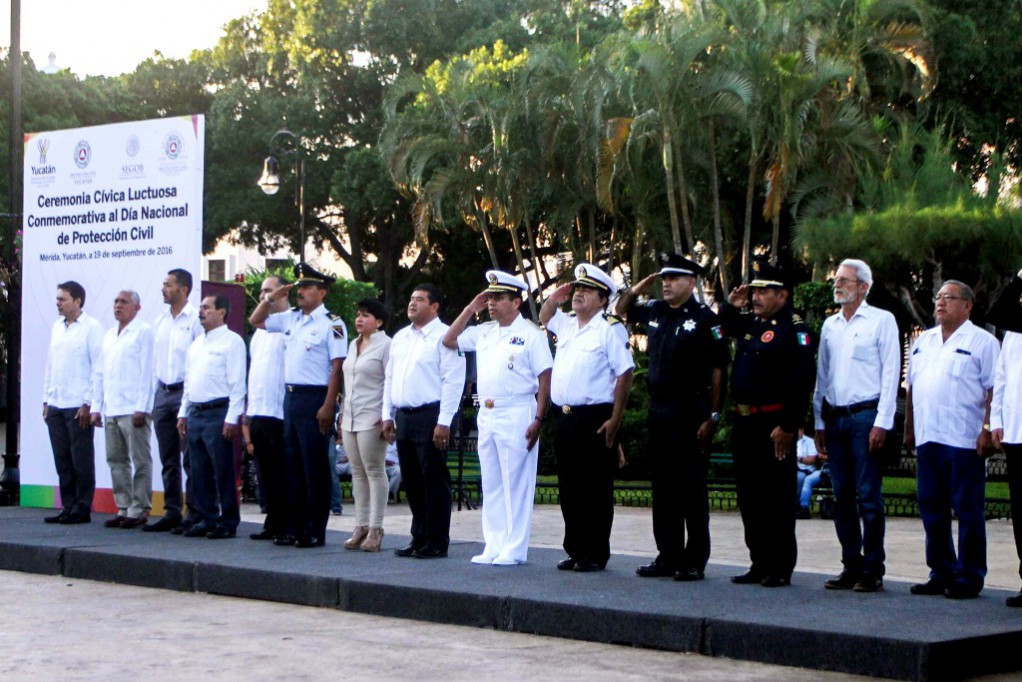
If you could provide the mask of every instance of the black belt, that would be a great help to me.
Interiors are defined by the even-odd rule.
[[[313,385],[286,384],[286,389],[288,393],[308,394],[321,392],[327,389],[327,386]]]
[[[163,391],[168,393],[182,390],[184,386],[184,382],[179,382],[172,384],[166,384],[161,381],[158,381],[158,388]]]
[[[397,408],[397,410],[406,414],[411,414],[433,409],[439,409],[440,405],[439,401],[412,407],[407,407],[409,408],[401,407]]]
[[[835,417],[850,416],[859,412],[870,410],[877,410],[879,403],[879,399],[874,399],[855,403],[845,406],[837,407],[829,405],[825,400],[822,409],[822,415],[824,419]]]
[[[191,403],[189,408],[197,411],[201,411],[225,407],[229,406],[230,398],[219,398],[210,401],[198,403]]]

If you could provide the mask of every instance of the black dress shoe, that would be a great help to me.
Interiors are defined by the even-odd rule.
[[[910,593],[914,595],[933,596],[943,595],[945,591],[946,587],[944,582],[932,578],[925,583],[915,584],[910,587]]]
[[[589,572],[595,572],[604,570],[604,566],[596,562],[585,560],[580,560],[576,562],[573,570],[576,572],[580,572],[584,573]]]
[[[220,526],[219,525],[207,534],[206,538],[215,540],[232,538],[236,536],[236,531],[237,530]]]
[[[50,524],[55,524],[59,523],[66,517],[70,514],[70,510],[64,509],[58,513],[54,515],[48,516],[43,519],[45,523]]]
[[[639,566],[634,573],[641,577],[669,577],[675,575],[675,570],[666,564],[657,561],[651,563]]]
[[[250,539],[255,540],[273,540],[277,536],[273,533],[264,529],[256,533],[251,533],[249,536]]]
[[[840,575],[835,578],[826,580],[824,584],[825,588],[831,590],[849,590],[854,588],[859,581],[861,576],[848,571],[843,571]]]
[[[734,576],[731,578],[731,582],[735,584],[756,584],[761,583],[765,576],[761,573],[760,573],[751,569],[740,575]]]
[[[91,521],[91,514],[88,512],[71,512],[58,521],[63,525],[70,525],[90,523]]]
[[[558,562],[556,566],[558,570],[569,571],[574,570],[577,561],[573,558],[569,557]]]
[[[208,534],[215,529],[210,524],[200,523],[187,528],[183,533],[185,537],[203,537],[208,535]]]
[[[784,587],[790,585],[790,576],[769,575],[763,579],[760,584],[765,587],[773,588],[776,587]]]
[[[308,536],[301,536],[295,540],[294,545],[297,548],[315,548],[324,546],[324,540]]]
[[[686,582],[703,580],[705,577],[704,571],[693,568],[683,568],[675,572],[673,579],[676,581]]]
[[[277,536],[273,540],[273,544],[279,546],[290,546],[295,544],[296,540],[294,536],[287,534]]]
[[[972,599],[978,597],[981,590],[981,588],[957,582],[947,588],[943,593],[946,598],[955,600]]]
[[[164,517],[153,523],[148,524],[142,528],[142,532],[167,532],[172,531],[182,525],[181,518]]]
[[[403,548],[395,549],[394,554],[399,557],[405,558],[412,557],[419,547],[413,543]]]
[[[1022,593],[1009,597],[1005,599],[1005,604],[1010,607],[1022,607]]]
[[[414,551],[411,556],[418,559],[426,559],[445,558],[449,555],[447,549],[442,550],[438,548],[428,547],[424,547]]]
[[[853,590],[860,593],[866,593],[877,592],[883,590],[883,582],[881,578],[870,575],[865,575],[854,585]]]

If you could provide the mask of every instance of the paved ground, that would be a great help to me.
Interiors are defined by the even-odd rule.
[[[728,660],[369,616],[338,611],[0,571],[0,637],[5,645],[0,661],[0,679],[34,681],[62,678],[107,679],[130,675],[158,680],[210,674],[224,680],[324,680],[352,674],[370,678],[529,679],[850,680],[855,677]],[[921,526],[917,519],[893,519],[888,528],[889,576],[911,580],[925,578]],[[798,570],[831,574],[837,569],[838,551],[831,523],[815,519],[799,523],[800,558]],[[636,565],[652,554],[649,509],[618,509],[612,543],[616,554],[633,554]],[[989,522],[991,586],[1017,589],[1019,581],[1009,522]],[[738,514],[717,512],[712,516],[713,562],[745,567],[746,557]],[[558,547],[562,529],[558,507],[539,507],[534,518],[533,545]],[[479,511],[453,513],[452,538],[479,540]],[[394,534],[406,534],[410,515],[405,505],[390,505],[386,525]],[[355,521],[348,515],[331,518],[331,529],[350,530]],[[245,520],[260,520],[257,507],[246,505]],[[1017,676],[997,676],[988,680],[1021,679]]]

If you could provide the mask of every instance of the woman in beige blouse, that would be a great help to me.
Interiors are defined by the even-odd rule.
[[[362,299],[357,305],[355,328],[358,335],[351,343],[343,364],[344,386],[345,390],[341,418],[341,437],[351,465],[356,526],[351,537],[344,545],[346,549],[379,552],[384,534],[382,523],[388,496],[388,479],[385,468],[386,442],[381,435],[381,423],[385,368],[388,360],[391,340],[382,330],[388,318],[387,310],[377,299]]]

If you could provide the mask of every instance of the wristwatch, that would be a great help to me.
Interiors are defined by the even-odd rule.
[[[718,424],[721,420],[721,414],[718,412],[712,412],[710,416],[710,419],[715,423],[713,424]]]

